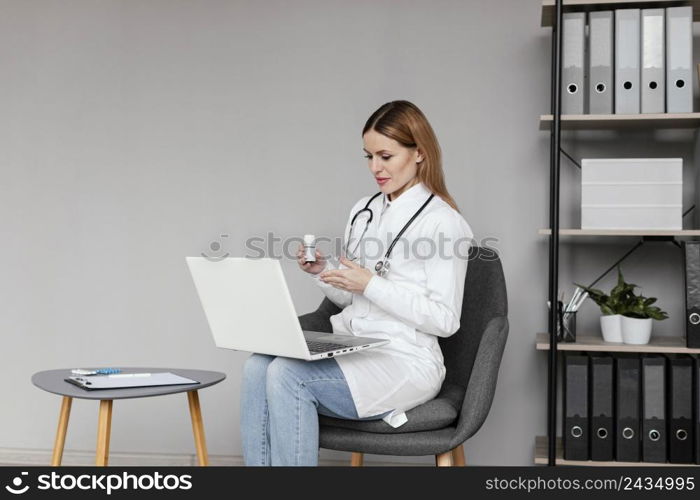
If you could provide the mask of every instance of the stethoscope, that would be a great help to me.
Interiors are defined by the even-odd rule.
[[[366,205],[355,214],[351,220],[348,237],[346,241],[346,257],[353,261],[356,258],[354,254],[362,240],[373,218],[373,212],[369,207],[372,201],[383,193],[381,191],[370,198]],[[394,246],[406,230],[416,218],[425,208],[435,195],[431,194],[429,197],[404,226],[398,234],[393,240],[390,245],[382,260],[378,261],[375,266],[375,270],[378,276],[385,277],[388,273],[390,269],[390,264],[389,259]],[[348,252],[348,246],[352,235],[355,222],[358,216],[364,212],[368,212],[369,216],[362,233],[357,243],[354,248],[353,252]]]

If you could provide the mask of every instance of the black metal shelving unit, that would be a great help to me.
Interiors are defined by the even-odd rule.
[[[549,266],[549,304],[557,304],[558,290],[559,244],[560,180],[561,100],[562,28],[563,9],[562,0],[556,0],[552,36],[551,110],[553,118],[550,137],[550,207]],[[548,418],[547,426],[548,446],[548,466],[556,466],[557,401],[557,365],[558,357],[556,327],[557,321],[557,307],[550,307],[548,319],[548,329],[550,345],[548,360],[548,402],[547,406]]]
[[[678,128],[697,128],[700,124],[700,113],[641,115],[628,116],[614,115],[566,115],[562,119],[561,108],[562,50],[563,34],[561,29],[564,11],[588,11],[605,9],[612,10],[621,8],[689,5],[693,7],[694,22],[700,21],[700,0],[675,1],[671,0],[633,0],[627,1],[605,0],[542,0],[542,27],[552,27],[551,84],[551,115],[540,117],[540,129],[550,129],[550,185],[549,230],[540,230],[540,234],[549,236],[548,291],[549,304],[556,304],[559,291],[559,256],[560,234],[605,236],[617,232],[611,231],[587,231],[567,229],[562,231],[559,226],[560,204],[560,177],[561,155],[567,157],[572,163],[580,168],[579,164],[561,148],[561,133],[563,124],[569,129],[583,129],[631,127]],[[548,316],[547,345],[548,356],[547,427],[546,445],[548,466],[557,466],[558,378],[559,353],[556,324],[558,319],[556,307],[550,307]],[[682,247],[675,237],[700,237],[700,230],[684,230],[680,231],[628,231],[613,235],[640,237],[638,242],[593,282],[592,286],[605,276],[622,261],[647,242],[666,242]],[[608,350],[585,345],[564,345],[563,350]],[[700,350],[674,346],[671,352],[699,353]],[[664,346],[650,345],[647,352],[664,352]],[[544,438],[538,436],[536,449],[545,446]],[[692,206],[684,213],[684,217],[696,207]]]

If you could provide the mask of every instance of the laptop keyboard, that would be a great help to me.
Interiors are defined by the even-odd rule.
[[[312,353],[318,353],[337,350],[342,349],[346,349],[351,346],[340,344],[327,342],[307,341],[306,341],[309,351]]]

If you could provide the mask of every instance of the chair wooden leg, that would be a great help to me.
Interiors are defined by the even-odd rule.
[[[453,456],[454,466],[465,466],[465,459],[463,445],[459,445],[459,446],[455,448],[452,450]]]
[[[198,458],[198,464],[201,466],[205,466],[209,465],[203,422],[197,390],[187,391],[188,400],[192,423],[193,432],[195,441],[196,450]]]
[[[98,436],[97,441],[96,464],[98,466],[107,466],[108,464],[109,448],[111,429],[112,406],[113,402],[112,400],[101,400],[100,403],[98,421]]]
[[[60,466],[61,464],[67,430],[72,402],[72,397],[67,396],[63,396],[59,419],[52,458],[51,463],[52,466]]]
[[[363,453],[359,453],[353,452],[351,456],[351,466],[354,467],[359,467],[363,466],[363,459],[364,455]]]
[[[453,454],[452,450],[449,451],[436,456],[436,466],[441,467],[448,467],[453,466]]]

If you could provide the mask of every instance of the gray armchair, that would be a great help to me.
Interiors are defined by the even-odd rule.
[[[505,281],[500,260],[493,250],[472,246],[467,271],[459,331],[449,337],[439,339],[446,366],[446,377],[440,392],[435,398],[407,412],[408,422],[399,428],[393,428],[381,420],[359,421],[320,417],[320,448],[352,452],[352,465],[362,465],[364,453],[411,456],[435,455],[437,466],[465,465],[463,443],[476,433],[484,422],[492,404],[500,364],[508,333],[507,300]],[[317,310],[299,317],[303,330],[331,332],[330,316],[342,311],[326,297]]]

